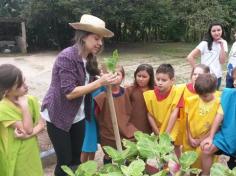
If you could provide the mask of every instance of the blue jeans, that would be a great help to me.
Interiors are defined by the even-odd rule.
[[[233,83],[233,79],[227,72],[226,79],[226,87],[229,88],[234,88]]]
[[[221,80],[222,78],[221,77],[217,79],[217,90],[219,90],[221,84]]]

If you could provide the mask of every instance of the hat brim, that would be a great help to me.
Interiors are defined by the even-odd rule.
[[[111,31],[105,28],[101,27],[94,26],[89,24],[77,23],[69,23],[69,25],[73,27],[76,30],[81,30],[91,32],[99,35],[103,37],[109,38],[114,36],[114,33]]]

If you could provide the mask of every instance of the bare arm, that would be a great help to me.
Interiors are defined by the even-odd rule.
[[[148,114],[148,120],[150,125],[151,125],[153,131],[157,136],[159,134],[159,130],[153,117],[149,112]]]
[[[22,109],[23,119],[23,127],[25,131],[27,134],[31,134],[33,131],[33,124],[31,115],[28,108],[24,108],[26,109]]]
[[[22,119],[22,127],[26,134],[31,134],[33,131],[33,123],[31,115],[29,109],[28,104],[28,100],[27,96],[21,96],[23,97],[18,97],[18,98],[15,102],[20,108],[21,109],[23,118]]]
[[[74,88],[71,92],[66,95],[66,98],[69,100],[71,100],[79,97],[91,92],[104,85],[112,84],[116,79],[116,75],[110,74],[112,73],[107,73],[109,74],[104,74],[97,80],[86,85],[82,86],[78,86]]]
[[[192,137],[189,125],[188,120],[188,114],[186,114],[186,130],[187,136],[189,140],[193,138]]]
[[[223,43],[220,41],[220,47],[221,49],[219,58],[220,64],[224,64],[226,60],[227,56],[227,55],[224,49]]]
[[[196,61],[194,61],[198,58],[196,57],[199,57],[201,53],[199,49],[196,48],[192,50],[187,57],[187,60],[190,64],[192,68],[196,65]]]
[[[176,122],[179,111],[179,108],[175,108],[172,112],[170,116],[168,124],[166,130],[167,133],[170,134]]]
[[[32,136],[36,135],[42,131],[44,129],[45,125],[45,120],[43,120],[40,116],[39,122],[37,124],[33,129],[33,133],[31,134]]]
[[[218,131],[220,125],[223,119],[223,115],[222,115],[218,113],[217,114],[215,118],[211,128],[209,137],[213,138],[216,132],[217,131]]]
[[[210,133],[210,131],[207,132],[207,133],[201,136],[200,141],[202,141],[208,137],[209,137]]]
[[[44,129],[45,125],[45,121],[40,117],[39,121],[35,127],[34,126],[33,131],[31,134],[27,134],[23,132],[25,131],[22,131],[15,126],[16,127],[15,130],[15,137],[18,138],[23,139],[27,139],[32,137],[36,135]]]
[[[209,136],[202,141],[201,142],[201,149],[204,151],[208,151],[210,150],[212,146],[213,140],[215,134],[218,130],[221,123],[223,119],[223,115],[222,115],[218,113],[217,114],[212,125]]]

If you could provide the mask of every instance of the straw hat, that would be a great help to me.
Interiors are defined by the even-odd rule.
[[[75,29],[77,30],[81,30],[91,32],[99,35],[103,37],[110,37],[114,36],[114,33],[109,30],[105,27],[105,22],[102,20],[92,15],[85,14],[81,16],[80,22],[70,23],[68,24],[71,26]]]

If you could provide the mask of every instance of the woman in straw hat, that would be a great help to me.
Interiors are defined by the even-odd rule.
[[[106,37],[108,38],[114,35],[111,31],[105,28],[105,22],[97,17],[90,15],[83,15],[80,20],[80,22],[70,23],[68,24],[76,30],[75,35],[75,44],[72,46],[65,49],[59,53],[53,67],[51,84],[42,104],[42,115],[47,122],[47,127],[48,133],[54,147],[57,157],[57,164],[54,172],[56,176],[62,176],[66,175],[61,168],[62,165],[75,166],[79,165],[81,161],[80,160],[81,150],[84,137],[85,117],[90,117],[91,105],[91,97],[90,93],[95,90],[104,85],[112,84],[116,80],[116,76],[110,73],[101,75],[97,80],[95,76],[100,74],[97,63],[96,56],[101,50],[103,45],[103,38]]]

